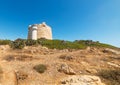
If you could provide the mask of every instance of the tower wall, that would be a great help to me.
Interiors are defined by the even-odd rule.
[[[31,39],[36,40],[42,38],[48,39],[52,40],[52,32],[51,27],[48,26],[44,23],[40,24],[31,25],[29,26],[28,37],[28,39]]]
[[[32,38],[33,40],[37,40],[37,30],[33,30],[32,33]]]
[[[27,29],[29,29],[28,32],[28,39],[37,40],[37,29],[38,29],[36,25],[32,25],[34,26],[31,26]]]
[[[39,39],[40,38],[44,38],[52,40],[52,31],[50,27],[45,24],[41,24],[39,26],[38,24],[38,29],[37,33],[38,31],[37,38]]]

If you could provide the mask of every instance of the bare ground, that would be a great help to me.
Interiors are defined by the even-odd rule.
[[[99,72],[100,71],[104,69],[108,70],[113,69],[120,68],[120,55],[110,52],[104,52],[104,49],[102,48],[89,48],[82,50],[66,50],[48,49],[45,47],[38,46],[38,47],[33,46],[31,47],[26,47],[22,50],[14,50],[12,49],[8,46],[2,46],[0,49],[0,66],[2,70],[3,73],[6,72],[14,71],[16,73],[18,85],[58,85],[60,84],[60,80],[69,75],[62,72],[59,72],[58,69],[61,64],[65,64],[65,63],[69,66],[75,71],[76,75],[97,75]],[[39,64],[43,64],[47,66],[47,70],[43,73],[41,74],[34,70],[33,67]],[[108,82],[107,81],[102,78],[103,83],[104,82]],[[2,72],[1,74],[1,83],[2,81]],[[67,58],[63,58],[67,56],[69,57]],[[63,56],[62,58],[60,57]]]

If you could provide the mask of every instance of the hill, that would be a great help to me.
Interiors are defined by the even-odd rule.
[[[0,84],[3,85],[82,85],[86,84],[91,85],[120,85],[120,63],[119,65],[120,57],[120,52],[119,48],[110,45],[92,41],[90,40],[84,41],[86,40],[78,40],[73,42],[61,40],[50,40],[40,39],[36,41],[30,40],[18,39],[14,41],[7,40],[3,42],[1,39],[0,44],[2,41],[2,45],[0,45]]]

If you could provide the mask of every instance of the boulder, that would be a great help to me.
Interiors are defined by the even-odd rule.
[[[113,53],[119,55],[120,53],[120,51],[113,49],[107,48],[103,50],[103,53]]]
[[[97,70],[95,69],[86,69],[86,72],[94,74],[95,73],[97,73]]]
[[[86,75],[80,75],[82,76],[78,75],[76,76],[72,76],[65,78],[61,81],[61,85],[104,85],[106,84],[102,83],[100,78],[96,76]]]
[[[66,64],[61,64],[61,65],[58,69],[59,72],[62,72],[69,75],[75,75],[76,74],[74,70]]]
[[[69,55],[61,55],[59,58],[61,59],[70,61],[73,60],[73,56]]]

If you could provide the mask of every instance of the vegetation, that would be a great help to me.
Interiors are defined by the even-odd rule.
[[[8,45],[12,42],[10,40],[0,40],[0,45]]]
[[[68,41],[60,40],[41,40],[43,41],[39,40],[38,39],[38,43],[39,41],[42,46],[45,46],[51,49],[57,48],[55,49],[82,49],[86,47],[85,45],[80,44]],[[40,42],[40,41],[41,41],[42,42]]]
[[[35,40],[33,40],[29,39],[25,41],[26,46],[38,45],[37,44],[39,43]]]
[[[25,40],[21,39],[17,39],[17,40],[11,42],[10,46],[12,47],[10,48],[17,49],[23,49],[25,46]]]
[[[41,45],[47,47],[51,49],[55,49],[53,48],[58,49],[83,49],[87,47],[87,46],[98,47],[113,48],[117,48],[111,45],[101,43],[97,42],[99,41],[95,42],[91,40],[75,40],[74,42],[61,40],[49,40],[42,38],[43,39],[34,40],[28,39],[30,40],[22,39],[18,39],[14,41],[6,40],[0,40],[0,45],[9,45],[14,49],[21,49],[25,47],[26,46]]]
[[[98,41],[94,42],[96,41],[88,40],[75,40],[74,42],[85,45],[86,46],[98,47],[109,48],[117,48],[117,47],[107,44],[101,43]]]
[[[107,80],[106,84],[107,82],[107,85],[120,85],[120,69],[114,69],[112,70],[104,70],[100,71],[98,75],[105,79],[106,80]]]
[[[34,69],[39,73],[44,73],[46,71],[44,70],[48,70],[47,69],[46,65],[40,64],[33,67],[33,69]]]

